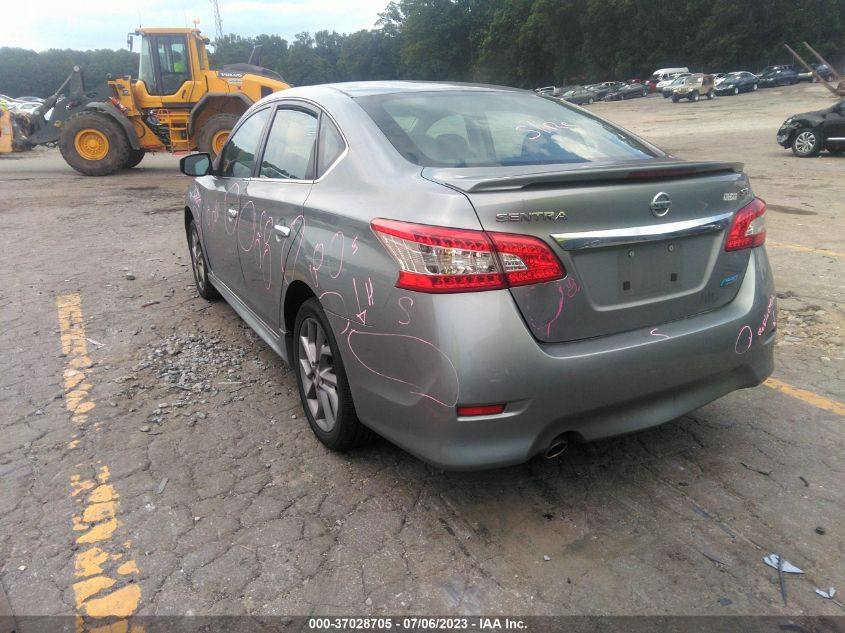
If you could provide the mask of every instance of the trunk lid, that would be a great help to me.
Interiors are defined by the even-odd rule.
[[[553,165],[498,168],[423,168],[423,177],[463,192],[469,198],[485,231],[531,235],[544,241],[560,259],[568,273],[562,281],[511,288],[511,293],[533,336],[544,342],[565,342],[650,327],[653,336],[660,336],[659,325],[715,309],[729,303],[736,295],[749,259],[749,250],[725,252],[724,242],[733,214],[753,198],[741,164],[718,162],[689,162],[667,157],[654,160],[568,166]]]

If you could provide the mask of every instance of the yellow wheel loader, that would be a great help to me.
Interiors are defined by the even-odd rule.
[[[210,42],[196,29],[143,28],[129,35],[130,51],[135,36],[141,40],[139,73],[137,78],[108,79],[107,85],[92,92],[85,92],[82,72],[77,66],[55,94],[32,113],[17,142],[25,147],[57,142],[63,157],[70,166],[84,175],[100,176],[137,166],[147,152],[187,152],[197,150],[217,155],[238,118],[251,104],[272,93],[290,87],[279,74],[259,66],[257,46],[247,63],[225,66],[219,70],[210,70],[206,45]],[[69,96],[60,96],[67,87]]]

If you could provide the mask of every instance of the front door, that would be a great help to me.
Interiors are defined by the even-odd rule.
[[[238,235],[240,265],[244,281],[245,298],[250,308],[271,328],[278,331],[280,323],[280,306],[284,275],[284,260],[299,231],[304,228],[304,205],[313,185],[313,179],[318,118],[316,113],[306,108],[283,106],[275,110],[256,175],[248,184],[247,197],[241,208]]]
[[[245,201],[247,185],[253,173],[262,134],[270,114],[270,108],[257,111],[238,126],[224,147],[216,166],[207,197],[208,205],[204,210],[202,231],[209,265],[214,277],[230,289],[240,294],[243,290],[243,277],[240,270],[237,233],[239,217]]]
[[[822,130],[824,139],[829,147],[836,149],[845,148],[845,100],[830,112],[827,115],[824,121]]]

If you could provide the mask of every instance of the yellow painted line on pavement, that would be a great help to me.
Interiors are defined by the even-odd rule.
[[[845,417],[845,404],[821,396],[813,392],[795,387],[789,384],[774,378],[768,378],[764,383],[766,386],[792,397],[798,399],[818,408],[832,412]]]
[[[830,250],[810,247],[797,244],[785,243],[767,239],[766,244],[768,246],[790,250],[798,252],[814,253],[834,257],[845,257],[845,253]]]
[[[74,422],[81,425],[87,421],[88,413],[95,408],[94,400],[88,396],[92,385],[87,380],[92,362],[88,354],[84,325],[81,308],[81,296],[76,294],[58,296],[57,302],[62,350],[68,359],[64,373],[65,401]]]
[[[110,482],[111,474],[108,466],[99,462],[87,466],[96,474],[88,479],[81,474],[72,474],[70,496],[80,507],[79,513],[72,517],[72,529],[77,550],[74,559],[74,581],[73,588],[77,616],[75,633],[143,633],[143,627],[130,624],[128,618],[138,611],[142,591],[137,581],[139,570],[136,562],[129,557],[131,541],[120,541],[114,537],[119,531],[119,494]],[[63,374],[66,406],[74,423],[80,426],[85,425],[96,404],[91,392],[92,384],[90,377],[92,362],[88,354],[80,294],[58,296],[56,300],[62,349],[66,357],[66,366]],[[79,444],[79,436],[75,435],[68,448],[75,449]]]

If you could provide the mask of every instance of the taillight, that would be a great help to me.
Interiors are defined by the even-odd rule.
[[[734,218],[726,240],[725,251],[731,251],[759,246],[764,243],[766,230],[765,219],[766,206],[765,201],[759,198],[755,198],[750,203],[738,211]]]
[[[370,226],[401,269],[396,287],[431,293],[441,293],[482,291],[555,280],[566,276],[563,267],[547,245],[539,239],[526,236],[415,224],[383,219],[374,219]]]

